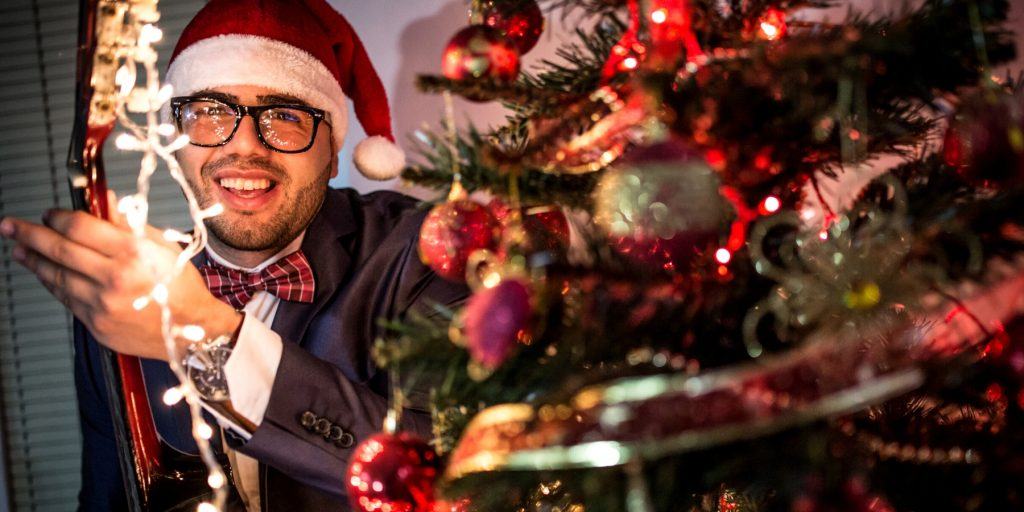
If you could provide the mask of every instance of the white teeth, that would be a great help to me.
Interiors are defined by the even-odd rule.
[[[220,185],[225,188],[241,190],[261,190],[269,188],[272,183],[266,179],[254,179],[232,178],[225,178],[220,180]]]

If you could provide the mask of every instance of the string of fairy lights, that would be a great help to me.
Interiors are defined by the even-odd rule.
[[[115,109],[118,123],[125,130],[115,138],[115,145],[119,150],[141,152],[141,161],[135,192],[120,199],[117,206],[136,239],[141,257],[155,284],[148,294],[134,299],[133,306],[138,311],[155,304],[161,310],[161,330],[170,368],[181,383],[167,390],[162,401],[170,407],[183,400],[187,403],[192,422],[192,434],[198,446],[201,459],[208,469],[207,482],[213,491],[213,499],[199,504],[196,512],[217,512],[223,509],[227,498],[226,475],[217,461],[210,442],[215,430],[203,419],[200,395],[187,375],[180,361],[177,340],[199,342],[207,338],[204,329],[197,325],[176,323],[169,303],[171,283],[205,247],[208,235],[203,221],[222,213],[223,207],[218,203],[202,209],[173,153],[189,144],[187,135],[177,135],[175,126],[160,120],[160,110],[172,98],[173,90],[169,84],[162,85],[157,67],[158,55],[153,45],[162,39],[162,31],[153,24],[159,18],[154,1],[146,23],[141,27],[133,44],[126,44],[121,67],[116,71],[115,82],[118,92]],[[163,241],[182,245],[183,249],[174,258],[167,247],[154,240],[148,223],[150,183],[161,161],[184,193],[193,225],[191,235],[170,228],[162,233]],[[131,115],[144,116],[144,122],[136,122]],[[143,72],[141,84],[139,73],[140,66]]]

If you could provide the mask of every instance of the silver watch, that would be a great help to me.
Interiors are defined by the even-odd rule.
[[[200,342],[192,343],[188,348],[182,363],[188,377],[204,400],[211,402],[223,402],[228,400],[230,396],[225,371],[225,365],[233,350],[232,338],[228,336],[221,336],[214,339]]]

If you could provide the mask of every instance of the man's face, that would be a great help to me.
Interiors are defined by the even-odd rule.
[[[304,230],[317,211],[324,197],[329,179],[337,174],[336,154],[332,146],[330,125],[320,123],[312,147],[305,152],[290,154],[275,151],[263,145],[258,138],[252,118],[246,115],[229,143],[216,147],[203,147],[188,145],[177,153],[177,158],[201,206],[205,208],[219,202],[225,207],[223,213],[205,222],[213,237],[225,246],[238,251],[275,252],[288,244]],[[230,86],[203,91],[201,95],[216,97],[235,103],[249,106],[301,102],[267,88],[254,86]]]

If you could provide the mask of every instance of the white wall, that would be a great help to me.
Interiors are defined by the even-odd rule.
[[[331,4],[344,14],[360,36],[388,92],[396,138],[411,158],[413,145],[409,140],[413,131],[427,124],[436,127],[443,116],[443,101],[440,95],[419,93],[414,84],[418,73],[439,74],[442,52],[449,39],[460,29],[467,25],[467,2],[460,0],[433,1],[413,0],[330,0]],[[363,191],[385,188],[399,188],[398,181],[376,182],[366,180],[351,168],[351,150],[364,135],[358,123],[350,122],[349,133],[340,158],[341,170],[337,179],[331,183],[335,186],[353,186]],[[456,97],[454,101],[456,119],[461,125],[470,118],[476,126],[499,125],[503,119],[503,109],[497,103],[473,103]],[[548,27],[537,46],[522,58],[524,70],[542,58],[552,56],[562,40],[559,20],[549,20]]]

